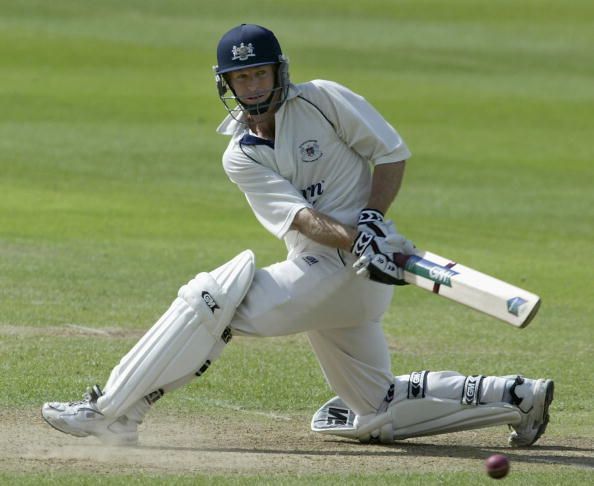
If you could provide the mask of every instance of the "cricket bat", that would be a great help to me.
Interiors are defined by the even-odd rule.
[[[395,263],[404,269],[404,278],[406,282],[475,309],[519,328],[526,327],[535,316],[540,306],[540,297],[530,292],[430,252],[418,250],[415,255],[395,254]]]

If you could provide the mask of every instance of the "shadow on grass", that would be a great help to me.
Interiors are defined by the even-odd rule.
[[[139,446],[139,449],[174,451],[237,453],[292,455],[332,456],[404,457],[414,456],[421,457],[478,459],[483,460],[496,453],[505,454],[513,461],[536,464],[540,464],[574,466],[594,469],[594,449],[588,448],[561,446],[536,446],[528,449],[511,449],[507,447],[478,447],[454,445],[438,445],[432,444],[395,442],[389,445],[368,445],[362,451],[362,446],[356,443],[357,449],[340,451],[335,449],[330,450],[282,449],[277,448],[217,447],[155,446]],[[353,445],[343,441],[338,440],[326,442],[343,445]],[[590,454],[589,458],[588,456],[565,455],[569,453]]]

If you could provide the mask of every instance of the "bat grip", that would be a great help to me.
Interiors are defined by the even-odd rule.
[[[404,269],[408,261],[413,255],[407,255],[400,253],[394,253],[393,255],[393,259],[397,266]]]

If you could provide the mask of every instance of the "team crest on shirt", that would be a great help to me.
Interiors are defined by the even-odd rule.
[[[300,145],[299,148],[302,162],[313,162],[318,160],[323,154],[320,149],[320,147],[317,140],[307,140]]]
[[[233,55],[232,59],[233,61],[237,60],[244,61],[251,57],[255,57],[254,46],[250,43],[246,45],[242,42],[238,48],[235,44],[232,48],[232,55]]]

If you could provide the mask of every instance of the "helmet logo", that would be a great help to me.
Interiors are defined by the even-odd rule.
[[[251,42],[246,45],[242,42],[239,47],[234,45],[232,49],[232,53],[233,55],[232,59],[233,61],[237,60],[244,61],[251,57],[255,57],[254,48]]]

